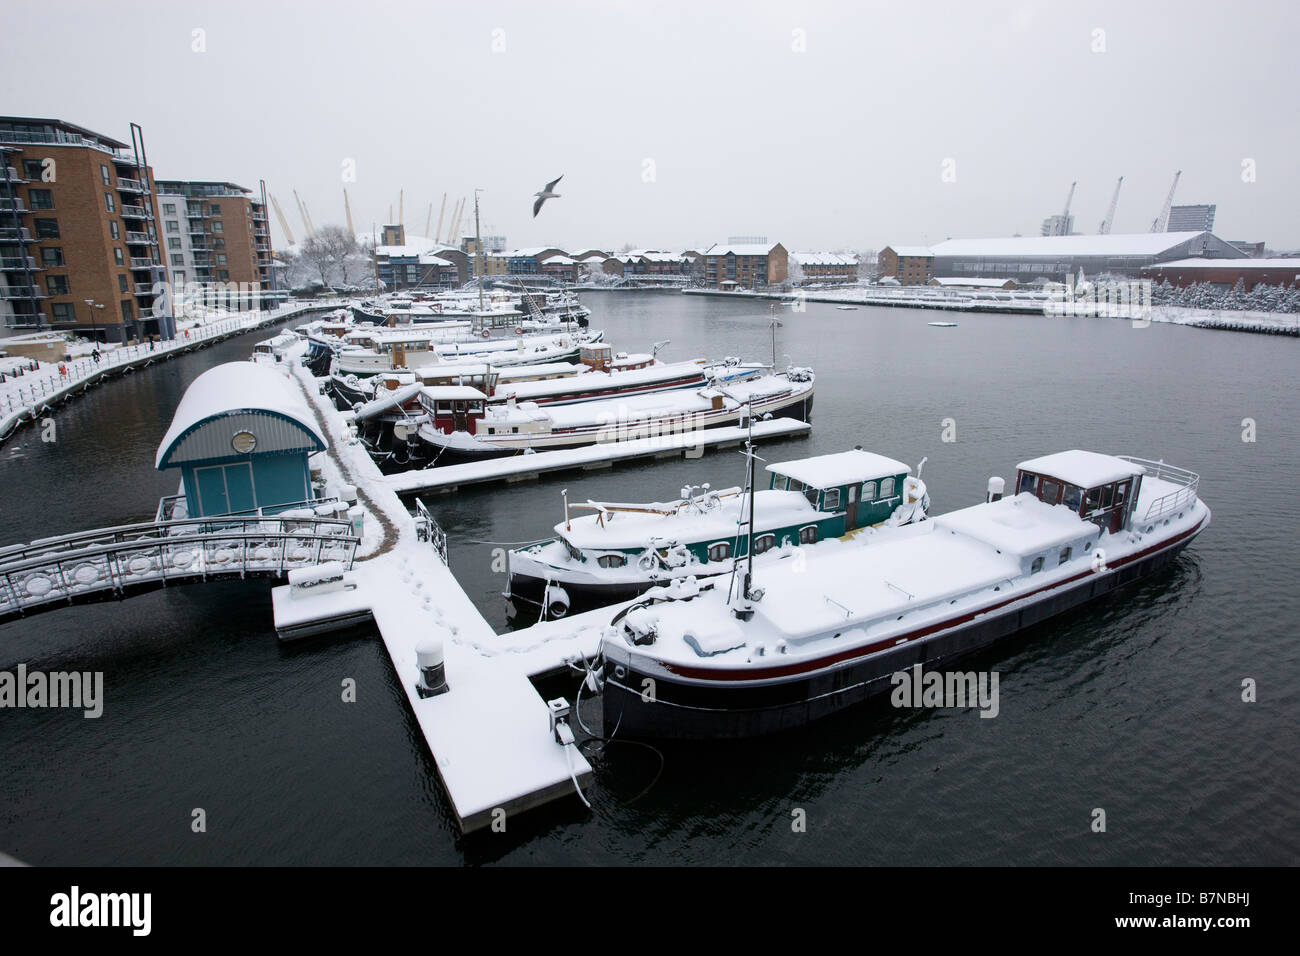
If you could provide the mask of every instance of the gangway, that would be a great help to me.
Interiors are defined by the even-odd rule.
[[[71,534],[0,549],[0,623],[63,606],[124,598],[176,584],[249,577],[283,578],[293,569],[337,561],[350,570],[359,541],[349,520],[311,515],[282,514],[274,516],[223,516],[132,524]]]

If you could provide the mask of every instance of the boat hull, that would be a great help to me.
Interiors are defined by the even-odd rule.
[[[1088,573],[1050,588],[1041,596],[1024,596],[1010,600],[1006,606],[978,609],[958,618],[922,629],[903,643],[873,652],[868,647],[828,657],[825,664],[799,673],[760,680],[704,679],[637,665],[635,654],[606,646],[603,714],[607,733],[617,726],[621,735],[660,739],[720,739],[758,736],[795,729],[893,689],[892,675],[919,664],[931,670],[986,648],[999,641],[1167,568],[1208,523],[1208,516],[1199,526],[1101,573]]]

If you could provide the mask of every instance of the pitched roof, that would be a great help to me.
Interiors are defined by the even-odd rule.
[[[1059,256],[1138,257],[1154,256],[1188,241],[1211,234],[1204,231],[1190,232],[1090,235],[1054,236],[1027,236],[975,239],[950,239],[932,246],[930,250],[935,257],[977,256],[1032,257],[1049,258]]]

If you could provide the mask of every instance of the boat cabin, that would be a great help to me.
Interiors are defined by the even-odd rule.
[[[275,368],[248,361],[215,366],[197,377],[186,390],[156,454],[157,469],[180,469],[187,516],[193,518],[259,511],[271,514],[313,499],[308,457],[326,448],[326,440],[313,415],[294,386]]]
[[[495,392],[500,373],[487,364],[419,366],[414,372],[416,380],[430,389],[454,386],[467,386],[481,392],[486,396]]]
[[[912,470],[905,463],[859,449],[849,451],[766,465],[771,474],[770,489],[802,492],[811,504],[820,511],[845,513],[845,532],[883,522],[904,502],[905,483]]]
[[[1080,450],[1070,450],[1019,463],[1015,488],[1015,494],[1029,494],[1048,504],[1065,506],[1085,520],[1095,523],[1102,531],[1114,533],[1127,528],[1138,499],[1144,468],[1123,458]]]
[[[483,392],[473,387],[456,385],[427,387],[422,388],[419,399],[422,410],[428,414],[434,429],[444,434],[455,432],[475,433],[475,423],[483,417],[486,398]]]
[[[602,343],[580,345],[579,354],[580,363],[598,371],[609,372],[613,359],[612,346]]]

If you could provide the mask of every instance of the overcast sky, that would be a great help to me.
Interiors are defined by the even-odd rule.
[[[1159,212],[1175,170],[1183,170],[1175,203],[1216,202],[1218,236],[1300,248],[1300,85],[1297,81],[1296,3],[861,3],[579,2],[171,2],[7,3],[0,40],[0,113],[60,118],[126,140],[131,120],[143,125],[151,164],[160,178],[230,180],[253,188],[263,178],[302,238],[292,190],[305,200],[317,225],[344,221],[342,189],[347,186],[358,231],[384,223],[404,188],[407,232],[422,235],[429,213],[481,186],[484,230],[505,234],[510,245],[687,247],[744,234],[764,235],[797,250],[867,248],[961,237],[1037,234],[1043,217],[1061,211],[1072,180],[1077,232],[1096,233],[1118,176],[1125,176],[1113,232],[1144,232]],[[562,173],[561,196],[532,219],[532,192]],[[1255,182],[1243,182],[1243,163],[1251,161]],[[348,160],[356,182],[343,182]]]

